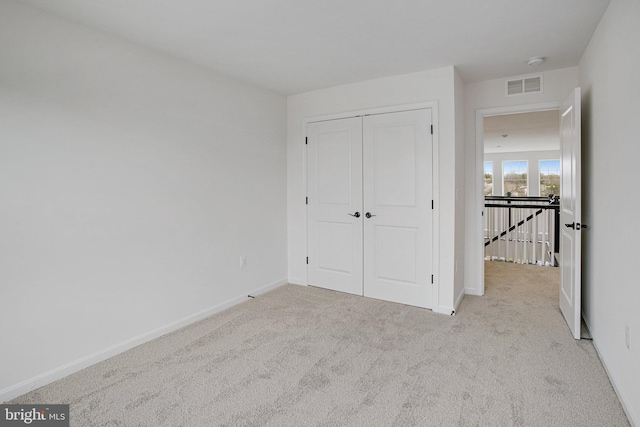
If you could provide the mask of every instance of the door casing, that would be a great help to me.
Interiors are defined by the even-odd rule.
[[[485,293],[484,272],[484,197],[483,187],[484,179],[484,169],[483,165],[484,159],[484,118],[487,116],[532,112],[550,110],[558,110],[561,105],[561,101],[553,101],[544,103],[499,107],[476,110],[476,160],[474,218],[475,218],[475,236],[473,245],[475,254],[470,258],[476,265],[471,267],[473,274],[470,276],[478,278],[474,287],[465,286],[465,294],[481,296]]]

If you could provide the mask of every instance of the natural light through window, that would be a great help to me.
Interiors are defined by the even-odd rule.
[[[556,195],[560,195],[560,160],[541,160],[539,164],[540,169],[540,196],[547,196],[551,194]]]
[[[489,196],[493,195],[493,161],[484,161],[484,195]]]
[[[503,161],[503,195],[506,196],[510,195],[516,197],[526,197],[528,194],[528,161]]]

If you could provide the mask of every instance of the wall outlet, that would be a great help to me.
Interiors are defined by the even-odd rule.
[[[246,255],[245,256],[244,254],[240,256],[240,268],[245,268],[247,264],[247,260]]]
[[[625,344],[628,349],[630,349],[630,329],[628,325],[625,325]]]

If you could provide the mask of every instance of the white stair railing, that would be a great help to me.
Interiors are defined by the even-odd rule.
[[[485,197],[485,225],[484,229],[485,245],[485,260],[497,260],[525,264],[532,264],[552,266],[556,265],[554,256],[557,249],[557,224],[558,201],[557,197],[552,198],[534,197],[493,197]]]

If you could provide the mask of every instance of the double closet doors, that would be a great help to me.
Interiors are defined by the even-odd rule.
[[[307,152],[308,284],[343,292],[428,308],[433,307],[432,244],[433,205],[432,196],[432,118],[430,109],[424,109],[310,123],[307,127]]]

